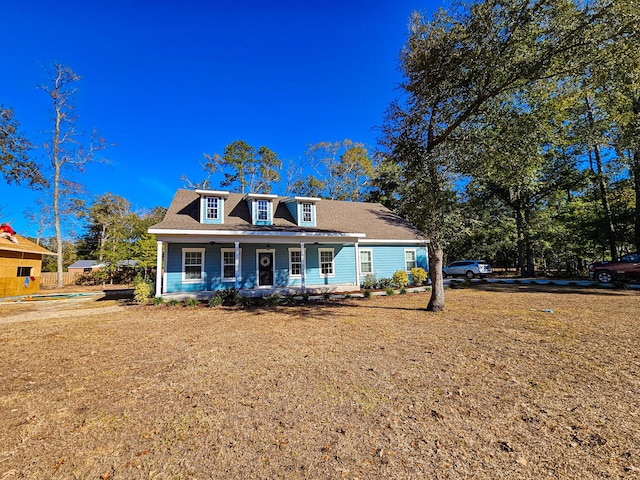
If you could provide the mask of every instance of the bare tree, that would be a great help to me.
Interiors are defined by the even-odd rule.
[[[75,86],[81,77],[73,72],[72,68],[56,63],[50,83],[39,87],[49,95],[53,104],[53,128],[50,133],[50,139],[43,144],[49,160],[52,171],[51,176],[52,200],[57,252],[58,256],[57,260],[58,286],[63,286],[63,247],[61,223],[61,216],[64,212],[63,204],[65,200],[63,193],[65,186],[72,185],[67,176],[71,171],[83,172],[86,165],[91,162],[97,161],[96,153],[107,146],[105,140],[98,135],[95,129],[87,140],[81,132],[76,131],[73,100],[76,90]]]

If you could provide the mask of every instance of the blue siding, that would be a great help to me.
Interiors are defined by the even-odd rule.
[[[167,282],[165,288],[166,293],[208,291],[235,287],[235,282],[222,281],[221,264],[221,249],[225,248],[234,249],[234,244],[197,244],[169,244],[166,270]],[[305,247],[306,261],[306,287],[355,283],[356,279],[355,246],[351,244],[334,244],[316,245],[307,243]],[[394,272],[404,268],[405,263],[404,254],[405,248],[415,248],[418,266],[427,269],[426,252],[425,247],[408,247],[396,245],[386,245],[365,246],[361,245],[360,250],[371,250],[373,254],[373,269],[377,279],[392,277]],[[289,278],[289,248],[300,248],[300,244],[283,244],[269,247],[274,256],[274,287],[301,287],[301,278]],[[257,287],[257,257],[256,250],[264,250],[268,244],[241,244],[241,277],[239,281],[240,288],[251,289]],[[182,256],[183,248],[205,248],[204,281],[196,283],[182,283]],[[334,276],[325,276],[320,274],[319,249],[330,249],[334,250]]]
[[[384,245],[366,245],[360,244],[360,250],[371,250],[373,259],[373,273],[378,280],[382,278],[391,278],[397,270],[405,270],[405,249],[415,250],[416,254],[416,266],[421,267],[428,271],[427,265],[426,248],[422,246]]]
[[[293,217],[297,225],[298,223],[298,211],[297,202],[286,202],[285,204],[287,208]]]

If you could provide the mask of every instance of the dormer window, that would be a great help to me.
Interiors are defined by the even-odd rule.
[[[312,212],[312,204],[310,203],[302,203],[302,222],[306,223],[310,223],[313,221]]]
[[[252,224],[266,226],[273,224],[273,201],[279,197],[277,195],[267,194],[252,194],[247,195],[245,198],[251,215]]]
[[[200,190],[195,190],[200,196],[200,223],[211,224],[224,224],[224,206],[225,200],[230,193],[226,191]]]
[[[299,197],[297,196],[288,198],[283,201],[294,218],[297,225],[303,227],[316,227],[317,223],[316,214],[316,205],[320,200],[320,198],[312,197]]]
[[[220,220],[220,210],[219,206],[220,202],[220,199],[216,197],[206,197],[206,205],[205,218],[208,220]]]
[[[269,203],[265,200],[258,200],[257,203],[257,219],[260,221],[267,221],[269,217]]]

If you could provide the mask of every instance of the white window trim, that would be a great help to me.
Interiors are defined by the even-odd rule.
[[[255,221],[258,222],[256,221],[264,222],[264,221],[268,222],[271,216],[270,213],[271,215],[272,202],[268,200],[264,199],[256,199],[255,202]],[[266,214],[267,218],[265,219],[261,219],[259,218],[260,214],[260,202],[264,202],[266,205]]]
[[[209,197],[205,197],[205,215],[204,215],[206,220],[220,220],[221,199],[218,197],[207,196]],[[209,201],[211,200],[215,200],[216,204],[215,211],[216,209],[216,216],[209,217],[208,213],[209,211]]]
[[[299,274],[294,274],[290,272],[292,272],[292,268],[291,253],[294,252],[298,252],[302,253],[302,249],[293,247],[292,248],[288,248],[288,253],[289,273],[289,277],[292,278],[302,278],[302,271],[303,267],[302,254],[301,256],[300,263],[300,269],[301,273]],[[306,254],[306,247],[305,249],[305,256]]]
[[[235,248],[221,248],[220,251],[221,270],[220,274],[221,282],[236,282],[235,271]],[[234,254],[234,277],[224,277],[224,265],[225,267],[224,258],[224,254],[225,252]],[[242,270],[242,266],[241,262],[242,258],[242,249],[239,250],[238,267],[238,271],[241,272]]]
[[[313,203],[309,202],[302,202],[304,203],[300,203],[300,215],[301,223],[314,223],[314,209],[315,205]],[[305,208],[308,204],[309,208],[309,220],[305,220]]]
[[[204,281],[205,273],[205,248],[182,248],[182,283],[201,283]],[[201,253],[201,274],[199,279],[186,279],[186,253],[197,252]]]
[[[335,277],[336,272],[335,265],[335,257],[334,248],[318,248],[318,272],[320,277],[324,278],[328,278]],[[332,256],[332,262],[331,260],[332,268],[332,273],[326,274],[322,273],[322,252],[331,252]]]
[[[360,273],[363,275],[370,275],[374,274],[374,273],[373,250],[371,249],[361,249],[363,248],[359,249],[359,263]],[[361,256],[363,252],[368,252],[370,255],[371,272],[364,272],[362,269],[362,260]],[[406,265],[406,260],[405,263]]]
[[[412,268],[416,268],[418,266],[417,257],[417,249],[404,249],[404,268],[407,273],[409,273],[410,269],[407,270],[407,252],[413,252],[414,258],[413,263],[414,261],[414,267]]]

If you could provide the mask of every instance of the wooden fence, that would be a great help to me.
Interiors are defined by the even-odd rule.
[[[57,272],[41,272],[40,286],[45,288],[49,287],[53,287],[57,286]],[[74,285],[76,281],[79,277],[83,275],[83,272],[63,272],[63,285]]]

